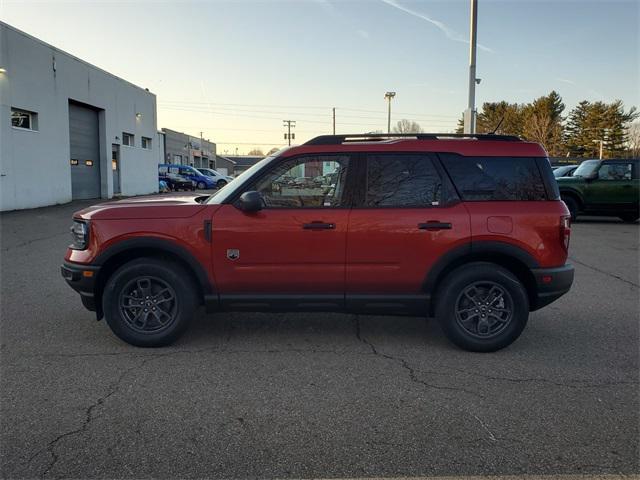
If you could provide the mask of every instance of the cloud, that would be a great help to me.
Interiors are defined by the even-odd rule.
[[[562,78],[556,78],[556,80],[573,86],[578,85],[573,80]]]
[[[365,39],[369,39],[370,37],[369,33],[367,31],[360,29],[358,31],[357,29],[357,34],[363,38]]]
[[[451,40],[468,44],[470,42],[460,34],[446,25],[444,23],[416,11],[399,4],[396,0],[380,0],[384,3],[408,14],[421,19],[433,25],[444,33]],[[495,53],[493,49],[477,43],[477,47],[481,50],[492,53]]]

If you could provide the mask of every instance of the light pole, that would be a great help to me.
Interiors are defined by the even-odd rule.
[[[388,91],[390,92],[386,92],[384,98],[388,100],[388,134],[392,133],[391,132],[391,100],[396,96],[396,92],[392,92]]]
[[[470,27],[470,40],[469,73],[469,80],[468,107],[464,115],[464,133],[470,134],[474,134],[476,125],[475,96],[475,89],[476,83],[479,83],[479,79],[476,78],[476,54],[477,32],[477,0],[470,0],[471,4]]]

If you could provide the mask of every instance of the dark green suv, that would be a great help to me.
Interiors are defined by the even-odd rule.
[[[615,160],[587,160],[582,162],[571,177],[562,177],[557,179],[562,199],[570,210],[572,221],[580,214],[607,216],[616,216],[627,222],[635,222],[640,216],[640,182],[639,177],[640,159]]]

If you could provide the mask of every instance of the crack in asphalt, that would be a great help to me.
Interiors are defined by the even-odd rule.
[[[632,286],[636,288],[640,288],[640,284],[635,283],[619,276],[589,264],[583,262],[578,260],[573,257],[569,257],[571,261],[580,265],[588,268],[613,278],[619,280]]]
[[[362,336],[361,332],[359,315],[355,315],[354,322],[356,333],[356,337],[358,340],[371,348],[373,354],[398,363],[406,370],[410,379],[413,383],[417,383],[431,389],[442,390],[447,391],[462,392],[484,399],[484,397],[478,393],[470,390],[459,387],[450,387],[432,384],[418,378],[414,368],[403,358],[379,352],[375,346],[368,340]]]
[[[41,453],[45,451],[50,455],[51,459],[42,473],[39,477],[44,477],[54,468],[58,461],[59,457],[55,450],[56,445],[63,439],[74,435],[82,433],[87,430],[92,421],[97,418],[94,414],[95,409],[103,405],[106,400],[118,392],[125,377],[132,371],[141,369],[145,364],[153,359],[165,355],[155,355],[144,359],[141,363],[122,372],[116,381],[112,383],[108,392],[89,405],[85,411],[85,418],[81,426],[63,433],[59,435],[52,440],[44,447],[31,456],[28,462],[29,464]]]

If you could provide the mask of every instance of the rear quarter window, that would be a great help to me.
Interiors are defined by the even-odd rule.
[[[547,191],[536,158],[526,157],[470,157],[453,154],[440,154],[441,161],[451,178],[462,199],[466,201],[527,201],[548,200]]]

